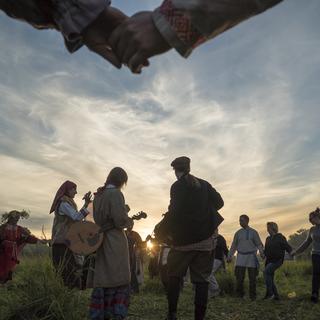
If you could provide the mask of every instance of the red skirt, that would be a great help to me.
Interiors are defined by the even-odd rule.
[[[6,283],[7,281],[12,279],[12,275],[13,271],[18,263],[19,263],[18,256],[19,254],[22,250],[24,246],[23,244],[19,246],[18,246],[16,242],[6,240],[1,243],[0,250],[0,283]]]

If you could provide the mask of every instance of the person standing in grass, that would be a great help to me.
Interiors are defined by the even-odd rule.
[[[143,279],[143,255],[142,250],[143,242],[141,237],[138,232],[134,231],[132,227],[127,228],[126,235],[128,240],[129,252],[130,261],[131,277],[131,293],[139,293],[139,287],[141,283],[142,285]]]
[[[77,193],[77,185],[70,181],[65,181],[60,187],[56,193],[55,197],[51,206],[50,213],[54,212],[54,218],[52,230],[52,258],[54,267],[59,274],[61,274],[64,284],[71,288],[75,287],[79,288],[83,287],[80,276],[75,275],[79,268],[76,256],[73,253],[65,244],[66,235],[70,227],[74,222],[83,220],[90,212],[86,209],[91,201],[91,192],[86,193],[83,198],[85,201],[84,205],[80,211],[78,211],[77,205],[74,200],[74,198]]]
[[[276,287],[274,281],[274,275],[276,270],[282,265],[284,260],[285,252],[292,253],[292,248],[288,243],[286,239],[282,234],[278,232],[278,225],[274,222],[267,222],[267,230],[269,234],[266,240],[265,245],[265,254],[266,260],[264,273],[266,288],[266,292],[265,299],[279,300],[279,295]]]
[[[227,257],[229,252],[226,242],[225,238],[221,235],[219,233],[218,228],[216,231],[215,246],[214,254],[215,252],[214,259],[212,273],[211,273],[209,281],[209,297],[211,298],[216,296],[219,295],[220,291],[219,285],[215,277],[215,273],[221,268],[225,268],[225,257]]]
[[[96,224],[99,225],[104,232],[104,237],[103,242],[96,252],[94,265],[89,271],[87,285],[88,288],[93,288],[89,312],[89,318],[92,320],[118,320],[127,318],[129,304],[130,292],[130,267],[128,241],[124,229],[133,227],[133,220],[128,217],[128,211],[125,205],[125,200],[121,190],[128,180],[128,176],[124,169],[117,167],[111,170],[103,187],[100,187],[95,194],[93,205],[93,217]]]
[[[42,241],[37,238],[31,234],[29,230],[18,225],[20,218],[29,218],[29,213],[25,211],[20,211],[14,210],[9,212],[2,215],[0,230],[0,284],[3,284],[12,279],[13,272],[16,266],[19,262],[18,258],[23,248],[27,244],[35,244]]]
[[[184,156],[175,159],[171,164],[174,170],[177,180],[172,186],[170,192],[171,198],[169,208],[162,221],[155,228],[156,239],[159,232],[165,234],[172,246],[167,258],[168,276],[169,277],[167,294],[168,302],[168,311],[167,320],[177,320],[177,308],[179,296],[181,288],[181,281],[186,274],[189,267],[191,281],[195,286],[195,294],[194,303],[195,307],[194,316],[194,320],[204,320],[207,306],[209,278],[212,270],[214,256],[213,247],[213,234],[218,225],[223,219],[218,219],[219,216],[217,210],[223,207],[224,202],[220,194],[206,181],[198,178],[190,174],[190,159]]]
[[[237,295],[242,298],[244,295],[244,282],[246,269],[248,269],[249,281],[249,290],[250,300],[256,300],[256,278],[259,272],[259,262],[257,256],[257,250],[259,250],[261,257],[264,258],[264,249],[258,232],[249,226],[249,217],[244,214],[240,216],[239,221],[241,229],[236,232],[229,252],[227,261],[230,263],[236,251],[237,251],[237,256],[235,270],[235,274],[237,282]]]
[[[309,222],[313,225],[309,231],[308,235],[306,239],[300,246],[300,247],[290,253],[294,256],[301,253],[305,250],[312,244],[312,264],[313,268],[312,285],[312,290],[311,301],[314,303],[318,303],[319,299],[320,275],[320,209],[318,208],[309,214]]]

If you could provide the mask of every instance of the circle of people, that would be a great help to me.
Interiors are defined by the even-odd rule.
[[[293,249],[278,229],[276,222],[267,222],[268,235],[264,247],[257,231],[249,226],[249,217],[244,214],[239,217],[240,228],[235,234],[229,251],[224,237],[218,233],[218,227],[223,219],[218,212],[224,205],[223,197],[206,181],[190,174],[190,159],[184,156],[175,159],[171,164],[177,179],[171,187],[168,211],[160,222],[155,228],[153,237],[148,236],[146,240],[161,246],[160,254],[150,260],[149,271],[152,276],[152,262],[154,267],[160,263],[160,276],[165,288],[168,302],[167,320],[177,320],[178,300],[187,270],[194,287],[194,320],[203,320],[206,313],[208,298],[219,294],[219,286],[215,278],[215,272],[224,265],[224,256],[229,263],[237,251],[237,256],[235,264],[236,292],[239,297],[244,297],[244,282],[246,270],[248,270],[250,299],[256,300],[256,280],[259,268],[258,251],[265,262],[264,274],[266,289],[265,299],[278,300],[279,296],[274,279],[275,272],[284,262],[285,252],[292,256],[299,254],[312,244],[312,261],[313,271],[311,301],[317,304],[319,295],[320,275],[320,212],[319,208],[309,214],[309,220],[312,226],[306,239],[297,249]],[[53,266],[62,278],[64,285],[78,289],[92,288],[91,301],[89,308],[89,319],[123,319],[127,318],[131,292],[139,292],[139,285],[143,276],[143,268],[139,256],[143,241],[137,232],[132,231],[133,221],[128,215],[129,210],[121,190],[127,184],[128,176],[125,170],[115,166],[108,175],[105,184],[95,192],[93,201],[91,192],[84,194],[84,206],[79,210],[74,200],[77,190],[77,185],[70,181],[64,182],[57,191],[50,210],[54,215],[51,243]],[[26,211],[13,211],[3,214],[0,229],[0,282],[3,284],[12,279],[13,270],[19,261],[18,257],[25,244],[48,243],[35,237],[25,228],[18,225],[19,219],[30,217]],[[103,241],[95,254],[85,257],[74,254],[66,244],[66,235],[71,225],[78,221],[83,221],[89,213],[88,206],[93,202],[93,220],[101,228],[108,226],[108,231],[103,232]],[[83,271],[80,275],[76,272],[80,265]]]

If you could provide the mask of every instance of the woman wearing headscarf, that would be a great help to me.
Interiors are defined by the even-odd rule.
[[[99,188],[96,193],[93,203],[93,215],[95,223],[99,225],[104,232],[104,239],[102,244],[96,252],[95,263],[94,267],[89,273],[87,287],[93,288],[89,313],[89,318],[93,320],[108,319],[125,319],[127,315],[128,311],[130,291],[130,271],[128,241],[124,229],[133,226],[132,220],[128,216],[125,200],[121,190],[127,182],[128,178],[127,173],[121,167],[116,167],[111,170],[103,187]]]
[[[91,201],[91,192],[86,193],[83,198],[85,201],[84,205],[80,211],[78,211],[77,205],[74,200],[74,198],[77,193],[77,185],[70,181],[66,181],[61,185],[56,194],[51,207],[50,213],[54,212],[54,218],[52,230],[52,254],[53,264],[55,268],[62,277],[65,285],[69,287],[81,287],[80,278],[75,275],[75,271],[78,269],[75,257],[71,250],[66,246],[65,237],[70,227],[74,222],[83,220],[90,212],[86,209]]]
[[[279,295],[276,287],[274,281],[274,275],[276,270],[282,266],[284,260],[285,252],[291,253],[292,249],[283,235],[279,233],[278,226],[275,222],[267,222],[267,230],[269,235],[266,240],[265,247],[265,254],[266,260],[264,274],[265,277],[266,291],[265,299],[279,300]]]
[[[23,248],[27,244],[35,244],[40,240],[31,234],[29,230],[18,225],[20,218],[29,218],[29,213],[25,211],[18,211],[14,210],[9,212],[2,215],[0,230],[0,283],[3,284],[12,279],[13,272],[16,266],[19,262],[18,258]]]

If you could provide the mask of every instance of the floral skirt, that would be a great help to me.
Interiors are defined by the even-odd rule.
[[[130,298],[130,286],[119,286],[121,287],[107,288],[94,288],[92,292],[90,305],[89,312],[89,319],[94,320],[119,319],[125,319],[128,313],[128,310]]]

